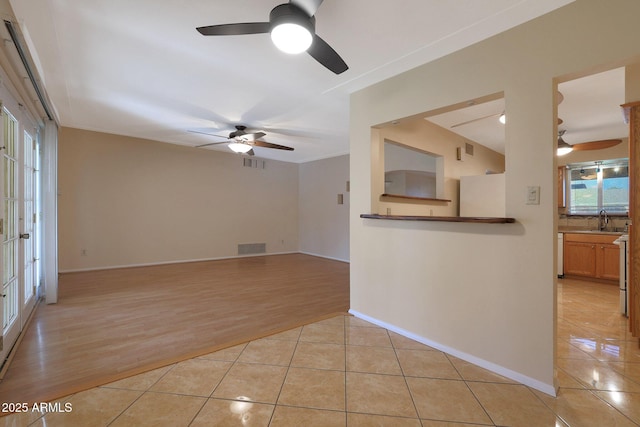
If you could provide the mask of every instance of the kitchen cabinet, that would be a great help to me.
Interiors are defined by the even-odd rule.
[[[592,277],[596,277],[596,252],[594,244],[590,243],[567,241],[567,237],[565,234],[564,249],[564,271],[565,275],[575,275]]]
[[[620,249],[618,245],[610,244],[597,244],[596,249],[596,269],[597,267],[596,276],[599,278],[613,280],[617,282],[620,276],[620,263],[619,259],[620,253]]]
[[[580,276],[607,281],[618,282],[620,273],[619,264],[619,246],[612,243],[619,235],[591,233],[565,233],[564,238],[564,271],[565,275],[574,276]]]

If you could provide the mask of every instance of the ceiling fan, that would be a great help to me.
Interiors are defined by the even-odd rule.
[[[621,143],[623,141],[620,139],[612,139],[591,141],[582,143],[577,143],[572,145],[567,143],[562,137],[566,132],[566,130],[558,130],[558,142],[557,155],[561,156],[567,154],[572,151],[578,151],[595,150],[608,148],[612,147]]]
[[[266,135],[266,133],[261,131],[253,132],[247,132],[247,127],[243,125],[235,125],[236,130],[231,132],[226,136],[192,130],[191,133],[196,133],[225,139],[225,141],[209,143],[196,146],[197,148],[228,143],[228,148],[237,153],[251,155],[255,155],[253,147],[259,147],[293,151],[294,148],[258,140]]]
[[[206,36],[219,36],[270,33],[273,43],[281,50],[287,53],[296,54],[306,51],[321,64],[336,74],[340,74],[348,69],[347,65],[332,47],[315,33],[315,13],[324,0],[292,0],[288,3],[280,4],[271,10],[268,22],[255,22],[223,24],[199,27],[195,30]]]

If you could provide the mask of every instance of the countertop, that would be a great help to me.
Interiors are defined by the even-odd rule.
[[[582,228],[566,227],[558,227],[558,233],[568,233],[591,234],[615,235],[622,235],[627,233],[621,231],[595,230],[591,230]]]

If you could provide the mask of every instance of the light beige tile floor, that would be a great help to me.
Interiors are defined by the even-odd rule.
[[[627,320],[618,314],[616,286],[562,279],[559,284],[558,305],[558,367],[559,395],[554,398],[397,334],[350,316],[339,316],[189,360],[69,396],[57,402],[61,408],[72,408],[72,412],[16,414],[0,418],[0,426],[318,426],[351,426],[445,427],[468,426],[629,426],[640,425],[640,352],[637,341],[627,331]]]

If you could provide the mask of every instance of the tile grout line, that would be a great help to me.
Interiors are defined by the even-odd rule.
[[[230,366],[220,380],[216,385],[211,392],[207,398],[206,396],[204,403],[196,413],[188,425],[190,426],[197,418],[200,414],[204,408],[204,406],[208,403],[210,399],[212,399],[213,394],[217,389],[222,382],[227,376],[231,370],[236,364],[238,360],[248,345],[248,342],[238,345],[245,345],[240,352],[233,361]],[[233,401],[235,399],[228,399]],[[194,359],[189,359],[192,360]]]
[[[128,406],[109,422],[105,425],[107,427],[111,425],[127,411],[147,393],[149,392],[152,387],[156,384],[170,372],[175,368],[176,364],[172,364],[170,369],[169,369],[163,374],[145,390],[143,390],[139,396],[131,402]]]
[[[480,400],[473,391],[469,385],[468,382],[456,366],[450,359],[450,355],[445,352],[443,352],[446,358],[460,377],[461,381],[463,382],[467,389],[472,395],[476,401],[480,406],[489,419],[495,427],[496,423],[489,413]]]
[[[616,411],[624,417],[635,424],[636,422],[624,413],[617,407],[613,405],[601,397],[596,393],[597,391],[604,392],[610,392],[612,391],[600,390],[588,390],[594,397],[602,402],[607,406],[614,409]]]
[[[397,349],[392,339],[388,329],[384,329],[391,344],[391,348],[392,348],[402,375],[405,385],[406,386],[413,405],[416,416],[421,425],[423,425],[421,417],[417,407],[413,393],[408,383],[406,374],[404,369],[400,361],[397,353]]]
[[[565,424],[570,427],[570,423],[563,417],[559,414],[545,402],[542,398],[532,391],[532,394],[548,409],[558,418]],[[553,398],[557,400],[557,396]],[[528,386],[527,388],[531,390]],[[559,392],[560,388],[560,386],[558,390]]]
[[[269,419],[268,426],[270,426],[272,422],[277,409],[279,405],[278,403],[281,394],[286,382],[292,362],[299,344],[302,333],[304,329],[307,325],[303,325],[300,329],[300,331],[295,342],[295,345],[287,366],[286,367],[286,372],[284,378],[277,396],[274,403],[273,410]]]
[[[111,425],[118,419],[127,411],[146,394],[148,390],[140,393],[140,395],[135,399],[122,411],[115,417],[109,422],[105,425],[107,427]]]
[[[228,375],[232,368],[237,365],[240,358],[246,349],[250,341],[239,345],[244,345],[244,346],[240,352],[235,358],[232,362],[231,366],[229,368],[225,373],[218,383],[214,388],[210,394],[208,398],[208,399],[212,398],[213,395],[220,385]]]
[[[348,370],[347,365],[348,361],[347,354],[347,339],[348,335],[347,328],[348,328],[347,323],[347,316],[343,316],[343,336],[344,358],[344,408],[345,426],[348,427],[348,404],[347,383],[348,379],[347,378],[347,374]]]

